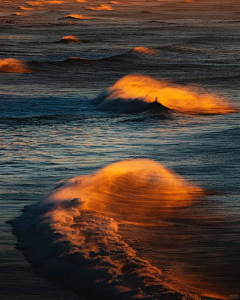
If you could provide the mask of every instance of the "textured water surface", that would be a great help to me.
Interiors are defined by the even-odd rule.
[[[239,43],[240,1],[157,1],[75,2],[19,1],[1,2],[0,25],[0,126],[1,183],[0,196],[1,258],[0,291],[1,299],[145,299],[229,299],[240,295],[240,253],[239,126],[239,77]]]

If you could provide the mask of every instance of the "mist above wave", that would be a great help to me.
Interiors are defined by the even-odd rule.
[[[89,176],[82,176],[74,178],[62,183],[59,188],[55,189],[40,205],[73,199],[81,199],[84,203],[84,209],[95,211],[102,214],[126,221],[126,220],[140,222],[153,218],[154,215],[158,219],[166,209],[189,206],[198,197],[203,196],[204,193],[202,189],[191,184],[186,181],[178,175],[164,167],[159,163],[145,159],[136,159],[117,162],[112,164]]]
[[[118,80],[114,85],[110,87],[104,92],[100,94],[97,98],[92,101],[93,104],[97,105],[97,108],[104,110],[126,112],[132,112],[144,110],[150,108],[153,103],[159,104],[171,110],[189,114],[228,114],[237,110],[228,103],[227,100],[223,99],[212,93],[186,86],[175,85],[163,80],[159,80],[143,75],[134,74],[132,75],[128,75]]]

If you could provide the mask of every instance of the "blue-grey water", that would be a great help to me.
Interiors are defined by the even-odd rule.
[[[125,2],[112,4],[113,11],[98,11],[86,10],[88,3],[69,3],[40,7],[35,11],[26,10],[28,16],[15,16],[22,1],[3,3],[0,19],[0,205],[0,299],[6,299],[116,299],[185,299],[227,299],[240,297],[240,143],[239,101],[240,97],[240,1],[175,1],[167,1]],[[129,112],[119,109],[120,102],[115,110],[100,109],[91,102],[120,79],[129,74],[138,74],[179,88],[189,86],[199,93],[212,94],[237,111],[229,113],[204,113],[196,108],[193,114],[168,108],[154,107],[138,111],[135,105]],[[111,183],[112,178],[94,177],[94,172],[113,163],[126,160],[143,165],[151,160],[157,162],[204,191],[202,197],[194,196],[190,205],[161,210],[146,217],[140,214],[142,197],[151,205],[152,181],[156,174],[149,179],[150,190],[142,180],[138,165],[130,164],[124,176]],[[70,201],[77,198],[80,203],[64,204],[55,203],[56,207],[39,208],[38,202],[43,200],[59,181],[78,176],[83,183],[86,174],[94,193],[101,191],[96,207],[85,210],[81,208],[83,198],[92,199],[91,193],[83,196],[85,189],[79,186],[79,194],[62,200]],[[100,186],[105,185],[115,204],[115,208],[102,205],[105,193]],[[95,18],[87,20],[73,19],[65,16],[73,13],[84,14]],[[82,42],[60,42],[63,36],[77,36]],[[67,218],[63,223],[52,218],[60,212]],[[134,47],[147,47],[155,53],[136,51]],[[135,204],[124,203],[135,193]],[[68,212],[73,218],[72,225],[66,216]],[[119,211],[122,200],[124,204],[124,213]],[[13,227],[5,221],[13,220]],[[23,216],[21,210],[27,205]],[[18,61],[6,61],[10,58]]]

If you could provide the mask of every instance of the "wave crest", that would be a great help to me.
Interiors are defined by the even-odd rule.
[[[126,221],[131,221],[142,222],[145,220],[152,220],[153,216],[158,218],[169,209],[180,207],[185,207],[191,205],[196,198],[204,194],[202,189],[191,184],[159,163],[148,159],[136,159],[117,162],[110,165],[104,168],[92,175],[77,177],[62,183],[59,188],[55,189],[45,201],[41,205],[64,201],[68,199],[81,199],[84,204],[84,209],[90,210],[112,217]]]
[[[107,4],[101,4],[98,6],[91,6],[86,9],[97,11],[113,11],[113,7],[112,9],[111,5]]]
[[[139,46],[140,47],[137,47],[133,48],[133,51],[145,54],[153,55],[158,54],[158,51],[152,48]]]
[[[76,42],[81,42],[81,41],[78,37],[70,35],[69,36],[65,36],[61,38],[61,42],[69,43]]]
[[[152,103],[157,103],[172,110],[189,114],[225,114],[237,111],[237,109],[233,107],[225,100],[212,93],[208,93],[205,91],[197,91],[189,87],[174,85],[166,81],[157,80],[147,76],[135,74],[131,75],[128,75],[122,78],[92,101],[99,109],[126,112],[132,112],[146,109],[150,107]]]
[[[30,73],[32,72],[30,68],[29,68],[27,64],[19,60],[11,58],[6,58],[8,59],[0,59],[0,72],[9,73]]]

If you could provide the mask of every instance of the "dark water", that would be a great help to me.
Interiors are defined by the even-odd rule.
[[[227,299],[240,296],[239,284],[240,280],[240,210],[239,165],[240,159],[239,132],[239,106],[240,51],[239,47],[240,1],[198,1],[192,3],[174,0],[112,4],[113,11],[99,11],[87,10],[88,4],[69,1],[61,4],[46,4],[34,10],[20,10],[17,6],[34,7],[20,2],[1,3],[0,26],[0,117],[1,190],[0,197],[1,254],[0,295],[2,299],[122,299]],[[14,231],[20,240],[19,246],[23,251],[16,250],[17,239],[7,221],[19,217],[25,205],[29,205],[21,217],[14,221]],[[204,109],[202,95],[214,103],[213,111]],[[83,14],[94,18],[87,20],[66,18],[71,14]],[[77,36],[82,42],[61,42],[63,36]],[[63,183],[43,202],[56,183],[77,176],[77,178]],[[170,101],[160,87],[161,83],[169,88]],[[115,83],[123,77],[127,80],[116,89]],[[92,101],[104,92],[100,98],[101,105],[94,105]],[[180,91],[191,92],[185,101]],[[29,16],[15,16],[11,14],[21,11]],[[172,105],[172,98],[180,103],[181,108]],[[132,81],[130,74],[138,74],[137,79]],[[104,3],[96,0],[94,7]],[[24,252],[30,264],[23,258]],[[112,86],[113,92],[105,91]]]

